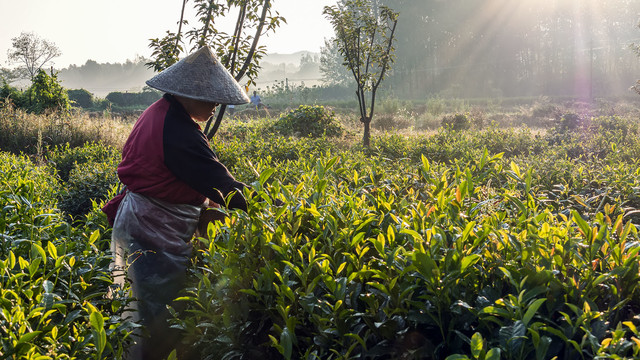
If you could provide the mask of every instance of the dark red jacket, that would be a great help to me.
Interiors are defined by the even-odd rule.
[[[193,121],[181,104],[172,95],[166,94],[162,98],[153,104],[140,116],[123,148],[122,160],[118,167],[118,175],[127,190],[172,203],[181,204],[201,205],[206,197],[220,204],[225,204],[225,197],[231,192],[238,190],[237,194],[232,197],[229,207],[246,209],[246,203],[240,192],[246,185],[235,180],[226,167],[217,159],[199,125]],[[123,194],[112,199],[103,209],[112,224]]]

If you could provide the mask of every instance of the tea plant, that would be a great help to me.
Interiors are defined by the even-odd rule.
[[[0,232],[2,239],[0,246],[0,334],[0,344],[3,357],[15,359],[101,359],[121,357],[127,345],[129,336],[135,325],[121,319],[122,312],[129,300],[122,294],[114,294],[110,297],[106,296],[108,288],[112,283],[109,271],[110,255],[105,251],[109,245],[99,231],[84,233],[65,222],[56,207],[56,179],[43,168],[37,168],[26,158],[0,153],[0,199],[2,215],[0,222]]]
[[[532,168],[524,171],[515,163],[484,151],[473,157],[462,167],[431,163],[424,156],[418,165],[408,159],[391,161],[361,157],[321,157],[317,160],[302,159],[287,165],[300,181],[286,185],[266,163],[254,164],[260,176],[254,186],[265,201],[252,203],[248,213],[233,213],[224,223],[212,224],[194,270],[194,285],[182,300],[188,304],[187,313],[176,318],[176,325],[186,331],[186,339],[214,358],[252,357],[260,352],[266,358],[465,358],[571,358],[604,354],[630,355],[639,351],[632,331],[634,309],[639,305],[638,272],[637,229],[609,199],[598,209],[581,207],[577,200],[558,207],[549,205],[550,190],[538,184]],[[274,208],[270,199],[277,197],[289,205]]]
[[[303,137],[320,137],[324,135],[330,137],[341,135],[344,131],[340,123],[336,120],[335,115],[331,110],[326,109],[322,106],[313,106],[301,105],[300,107],[285,114],[281,115],[279,119],[273,125],[278,132],[284,135],[293,135]]]
[[[563,134],[534,132],[528,129],[489,129],[470,132],[442,130],[428,136],[378,135],[368,149],[337,138],[288,137],[272,129],[273,120],[257,123],[233,123],[212,144],[222,161],[254,190],[247,212],[228,211],[226,220],[209,225],[207,239],[194,239],[199,246],[190,269],[190,284],[178,300],[185,308],[174,310],[174,322],[197,359],[263,358],[268,359],[549,359],[634,358],[640,355],[637,312],[640,308],[639,263],[640,183],[638,129],[634,120],[610,116],[587,120],[579,130]],[[0,153],[0,235],[0,336],[3,356],[11,358],[122,358],[135,326],[122,314],[129,300],[125,290],[106,296],[110,285],[108,239],[110,231],[99,209],[102,196],[113,197],[117,151],[96,144],[80,148],[52,147],[38,167],[22,156]],[[71,224],[64,221],[65,193],[77,199],[103,194],[83,207],[81,220]]]

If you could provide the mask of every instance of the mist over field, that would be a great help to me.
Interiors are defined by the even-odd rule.
[[[73,65],[59,70],[58,76],[65,88],[74,89],[85,89],[99,97],[105,97],[108,93],[117,91],[122,92],[140,92],[145,85],[145,81],[153,77],[155,73],[144,64],[150,60],[139,57],[124,63],[99,63],[93,60],[89,60],[83,65]],[[278,81],[284,81],[288,79],[293,83],[310,85],[320,84],[321,75],[318,64],[319,54],[305,51],[289,54],[267,54],[261,62],[262,70],[256,82],[259,89],[267,86],[271,86]],[[300,63],[304,55],[315,61],[301,67]]]
[[[629,0],[602,0],[598,1],[558,0],[531,1],[491,0],[412,1],[384,0],[379,2],[400,13],[395,39],[395,61],[381,89],[387,94],[406,99],[423,99],[431,97],[458,98],[543,96],[585,98],[631,95],[630,88],[640,76],[640,61],[632,49],[633,44],[640,43],[640,2]],[[99,97],[113,91],[140,91],[153,72],[144,66],[145,59],[138,57],[123,64],[103,64],[92,60],[60,70],[59,76],[66,88],[85,88]],[[282,83],[310,86],[322,84],[321,53],[302,51],[291,54],[268,53],[260,62],[262,68],[256,81],[256,89],[264,89]],[[322,50],[334,67],[342,67],[342,60],[325,45]],[[274,37],[284,36],[287,28],[276,30]]]

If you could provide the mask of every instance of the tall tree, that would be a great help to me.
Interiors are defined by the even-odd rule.
[[[22,32],[19,36],[11,39],[13,48],[8,51],[8,59],[10,63],[17,63],[22,65],[18,69],[21,73],[23,77],[27,77],[32,80],[36,76],[43,66],[49,63],[52,59],[61,55],[60,51],[54,43],[41,38],[34,33],[28,32]]]
[[[322,74],[322,82],[328,85],[337,85],[348,86],[353,83],[353,76],[348,68],[344,67],[344,61],[336,43],[336,38],[325,39],[325,45],[321,48],[320,63],[320,70]]]
[[[180,19],[178,33],[167,31],[167,35],[160,39],[152,39],[150,46],[153,50],[152,61],[148,65],[156,71],[160,71],[176,62],[181,54],[190,52],[206,45],[211,46],[218,56],[220,60],[238,82],[249,85],[255,83],[259,68],[259,61],[266,53],[266,47],[258,45],[261,36],[274,31],[286,20],[277,13],[272,11],[272,0],[193,0],[193,5],[196,10],[198,21],[198,25],[183,33],[182,26],[186,24],[183,17],[186,0],[184,0]],[[213,118],[208,121],[205,130],[208,138],[212,138],[218,129],[226,109],[226,105],[220,105],[215,122],[211,127]],[[215,19],[236,15],[236,22],[233,31],[227,32],[215,26]],[[188,51],[185,43],[191,46]],[[246,75],[247,81],[242,80]]]
[[[327,16],[334,28],[336,34],[335,43],[344,61],[345,66],[350,70],[357,85],[356,96],[359,104],[360,120],[364,124],[363,146],[370,146],[370,124],[374,114],[376,93],[380,85],[394,61],[394,51],[393,42],[398,19],[398,14],[388,7],[362,0],[343,0],[334,6],[326,6],[323,13]]]
[[[635,52],[638,57],[640,57],[640,44],[632,43],[630,46],[631,50]],[[637,80],[636,84],[635,85],[631,87],[634,91],[640,95],[640,80]],[[640,29],[640,24],[638,24],[638,28]]]

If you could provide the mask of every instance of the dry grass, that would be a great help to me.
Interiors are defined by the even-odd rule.
[[[68,144],[73,147],[92,142],[100,143],[106,145],[121,148],[129,133],[133,123],[119,118],[106,115],[99,117],[91,117],[85,113],[50,113],[42,115],[30,114],[15,108],[10,104],[0,104],[0,150],[14,153],[35,154],[40,154],[49,146]]]

